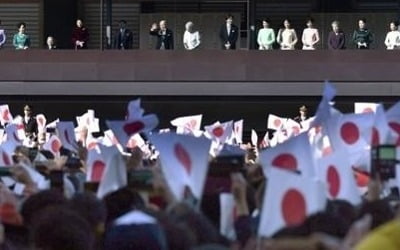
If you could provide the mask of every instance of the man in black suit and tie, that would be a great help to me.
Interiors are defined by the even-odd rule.
[[[24,114],[23,123],[26,137],[29,138],[34,141],[37,139],[38,129],[36,119],[32,114],[32,107],[29,105],[25,105],[24,110]]]
[[[221,41],[222,45],[222,49],[231,50],[235,50],[236,48],[236,44],[239,34],[239,28],[231,22],[233,22],[233,16],[229,14],[226,18],[226,23],[221,27],[219,36],[220,36]]]
[[[128,29],[126,27],[127,22],[125,20],[121,20],[119,23],[119,29],[116,33],[114,37],[113,48],[116,49],[122,50],[131,49],[133,48],[133,33]]]
[[[157,40],[156,49],[159,50],[173,50],[174,48],[173,33],[169,28],[168,30],[166,20],[161,20],[158,27],[156,23],[153,24],[150,30],[150,35],[155,36],[157,36]]]

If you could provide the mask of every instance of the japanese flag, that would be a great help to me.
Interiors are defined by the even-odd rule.
[[[98,190],[97,191],[97,196],[100,200],[106,195],[111,192],[115,191],[127,185],[127,171],[125,162],[122,156],[119,151],[116,147],[106,147],[101,145],[100,147],[101,153],[106,165],[104,172],[102,175]]]
[[[330,199],[338,199],[345,200],[356,206],[361,203],[361,198],[356,182],[353,172],[352,166],[346,151],[338,150],[330,155],[319,159],[317,165],[318,179],[327,185],[327,194]]]
[[[97,149],[92,149],[88,151],[88,154],[86,164],[87,170],[86,177],[86,181],[89,182],[100,182],[103,176],[105,168],[106,168],[106,163],[103,158],[103,157]]]
[[[98,132],[100,131],[99,126],[99,119],[95,117],[95,113],[94,110],[90,110],[90,108],[86,113],[81,116],[76,117],[76,119],[78,124],[78,128],[87,128],[88,132],[91,133]]]
[[[139,147],[141,149],[146,146],[144,145],[146,144],[144,140],[140,135],[141,134],[134,134],[129,140],[127,144],[127,148],[131,148],[132,149],[136,147]]]
[[[388,124],[392,131],[394,135],[394,141],[399,141],[400,137],[400,102],[397,102],[396,104],[392,106],[388,111],[387,109],[386,116]]]
[[[296,136],[300,134],[301,132],[301,128],[300,124],[295,121],[291,119],[287,119],[286,123],[285,121],[285,126],[284,126],[287,133],[287,136],[290,137]]]
[[[233,132],[233,122],[231,121],[221,123],[218,121],[213,124],[208,126],[205,126],[206,136],[211,139],[219,143],[225,143],[231,136]]]
[[[85,145],[88,150],[90,150],[96,148],[97,146],[101,141],[99,138],[95,138],[91,133],[88,133],[86,139]]]
[[[268,173],[268,180],[264,196],[259,226],[257,235],[269,237],[271,236],[282,228],[295,226],[300,224],[310,215],[324,210],[326,205],[326,198],[322,184],[314,179],[294,174],[289,172],[274,168],[272,167]]]
[[[236,144],[242,144],[243,142],[242,138],[243,136],[243,124],[244,120],[243,119],[235,122],[234,123],[234,128],[233,135],[236,141]]]
[[[234,226],[234,224],[236,217],[236,208],[234,198],[232,194],[230,193],[221,193],[219,199],[220,197],[220,233],[224,236],[231,240],[236,240],[236,234]]]
[[[173,126],[177,127],[176,133],[179,134],[194,134],[195,131],[199,131],[201,127],[201,123],[203,115],[201,114],[199,115],[187,116],[183,117],[179,117],[175,119],[170,122]]]
[[[255,130],[253,128],[251,131],[251,142],[253,146],[258,147],[258,136]]]
[[[148,115],[144,116],[135,120],[123,121],[106,121],[107,126],[112,130],[115,136],[121,145],[125,146],[133,135],[143,132],[149,132],[156,128],[159,122],[158,117],[152,113]]]
[[[369,146],[369,142],[371,137],[373,124],[374,120],[374,114],[368,113],[369,114],[363,113],[365,114],[347,114],[333,117],[329,120],[328,133],[329,139],[331,143],[333,150],[337,150],[341,149],[346,150],[349,152],[358,152],[364,149]]]
[[[389,143],[389,141],[391,134],[391,130],[388,123],[384,109],[383,105],[379,104],[376,108],[373,127],[372,130],[371,146],[376,146],[380,144],[384,144]]]
[[[269,114],[268,118],[268,122],[267,127],[268,129],[277,130],[281,130],[285,124],[287,118],[283,118],[272,114]]]
[[[46,128],[56,128],[56,124],[61,121],[57,118],[57,119],[53,121],[46,125]]]
[[[127,110],[127,115],[126,120],[128,121],[132,121],[140,119],[143,115],[144,114],[144,110],[141,107],[141,99],[139,98],[140,99],[133,100],[129,102]]]
[[[324,123],[330,119],[330,118],[335,112],[332,111],[332,104],[331,106],[332,101],[336,95],[336,89],[331,83],[327,82],[325,82],[324,90],[323,91],[323,95],[316,112],[315,117],[310,126],[311,127],[324,125]]]
[[[3,126],[7,123],[11,123],[13,119],[13,117],[11,113],[8,105],[6,104],[2,105],[0,105],[0,121]]]
[[[259,156],[260,162],[265,170],[271,166],[283,169],[299,172],[303,175],[308,176],[314,176],[314,164],[313,160],[309,141],[307,133],[303,133],[298,136],[290,139],[283,143],[271,148],[261,151]]]
[[[266,132],[260,144],[260,148],[263,149],[269,147],[270,147],[269,136],[269,134],[270,133]]]
[[[25,135],[24,133],[20,133],[19,128],[19,126],[15,124],[10,124],[5,127],[5,132],[7,137],[7,141],[13,142],[14,143],[18,145],[21,145],[22,141],[25,139]]]
[[[40,114],[36,115],[36,120],[39,134],[40,133],[42,133],[46,131],[46,123],[47,121],[45,116],[43,115],[45,114]]]
[[[61,155],[60,154],[60,150],[62,146],[61,140],[55,135],[53,135],[48,139],[43,146],[43,149],[49,151],[55,156]]]
[[[354,111],[356,114],[367,113],[375,113],[378,105],[380,104],[376,103],[371,103],[358,102],[354,103]]]
[[[77,152],[76,151],[78,150],[78,146],[76,141],[75,138],[74,126],[73,122],[58,122],[56,125],[56,129],[57,135],[61,142],[63,147],[71,151]]]
[[[208,168],[208,160],[211,143],[209,139],[202,137],[198,138],[190,135],[180,135],[173,133],[166,134],[153,134],[149,136],[150,141],[154,144],[156,148],[160,153],[161,167],[167,183],[178,202],[184,199],[184,191],[186,186],[189,187],[194,196],[198,199],[201,197]]]

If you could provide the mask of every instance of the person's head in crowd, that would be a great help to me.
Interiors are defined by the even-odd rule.
[[[24,225],[30,226],[33,219],[37,214],[40,211],[47,207],[54,206],[63,206],[67,204],[67,200],[65,198],[60,192],[52,190],[46,190],[29,197],[22,205],[21,214],[23,218]]]
[[[112,223],[115,219],[128,212],[134,209],[143,209],[145,206],[144,200],[142,198],[139,193],[128,188],[123,188],[116,191],[106,195],[103,200],[106,206],[107,214],[107,218],[106,220],[107,224]]]
[[[290,29],[291,27],[291,23],[289,19],[285,19],[283,23],[284,28],[286,29]]]
[[[359,30],[363,30],[366,29],[366,19],[364,18],[362,18],[358,20],[358,26]]]
[[[270,20],[267,18],[266,18],[262,20],[262,24],[263,28],[269,28],[270,26]]]
[[[369,214],[372,216],[372,220],[371,229],[373,229],[391,220],[395,217],[395,213],[387,200],[376,200],[378,201],[367,202],[363,203],[359,211],[359,218],[363,217],[365,215]]]
[[[25,32],[26,27],[26,23],[25,22],[21,22],[17,24],[18,31],[20,34],[24,34]]]
[[[54,49],[55,47],[55,41],[53,37],[52,36],[48,36],[46,40],[46,44],[48,49]]]
[[[165,31],[167,28],[167,21],[165,20],[161,20],[159,23],[160,30]]]
[[[24,109],[24,116],[27,117],[31,117],[32,115],[33,109],[31,105],[25,105],[23,111]]]
[[[356,222],[357,216],[357,212],[358,212],[354,206],[350,203],[348,201],[342,200],[330,200],[332,201],[328,201],[326,211],[327,211],[332,214],[339,217],[342,217],[344,222],[347,224],[347,228],[351,228],[350,227],[355,220]]]
[[[76,22],[76,26],[79,28],[83,28],[83,21],[81,19],[77,19]]]
[[[127,23],[126,20],[120,20],[119,23],[119,27],[121,30],[125,30],[126,28]]]
[[[77,213],[88,222],[91,227],[93,231],[96,235],[100,235],[104,232],[106,216],[107,214],[105,204],[96,197],[93,193],[86,192],[84,193],[77,193],[70,199],[69,204],[69,208]]]
[[[191,32],[193,32],[193,28],[194,26],[193,22],[189,21],[185,24],[185,27],[186,31]]]
[[[94,250],[95,239],[94,234],[90,227],[89,223],[83,218],[73,211],[64,207],[58,206],[60,207],[49,207],[44,209],[39,212],[37,217],[33,221],[30,233],[30,237],[34,247],[34,249],[53,250]]]
[[[314,19],[310,17],[310,19],[309,17],[306,21],[306,24],[307,28],[313,28],[314,23]]]
[[[232,16],[234,15],[228,14],[225,19],[227,25],[232,25],[234,17]]]
[[[389,26],[390,30],[391,31],[397,31],[398,30],[398,26],[399,26],[397,21],[393,21],[391,22],[390,23],[390,28]]]
[[[304,105],[302,105],[299,109],[299,113],[301,117],[307,117],[307,111],[308,111],[306,106]]]
[[[335,20],[336,21],[333,21],[331,25],[333,32],[338,33],[340,29],[339,24],[339,22]]]

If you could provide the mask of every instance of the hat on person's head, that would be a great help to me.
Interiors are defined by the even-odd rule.
[[[307,107],[304,105],[302,105],[299,109],[300,111],[307,112]]]

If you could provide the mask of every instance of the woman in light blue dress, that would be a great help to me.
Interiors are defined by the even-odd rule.
[[[22,22],[18,24],[18,33],[14,35],[13,40],[13,46],[18,50],[24,50],[29,48],[30,46],[30,39],[29,35],[25,34],[26,23]]]

